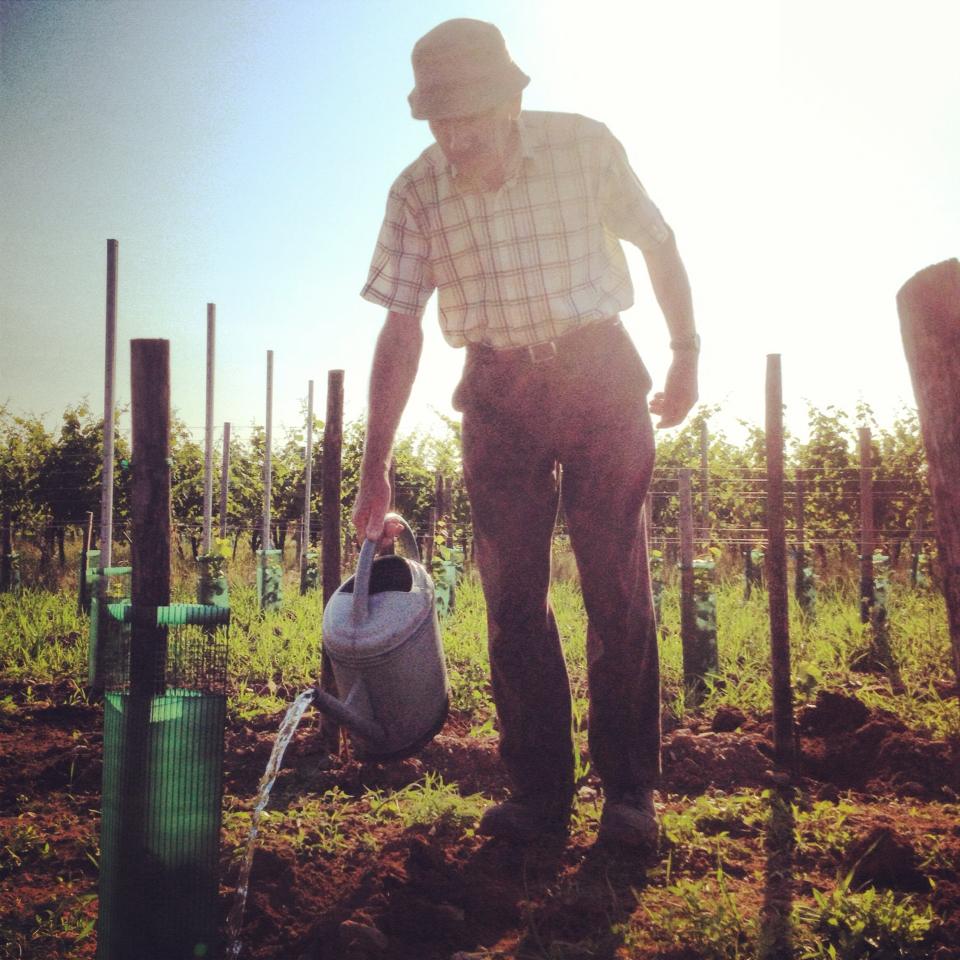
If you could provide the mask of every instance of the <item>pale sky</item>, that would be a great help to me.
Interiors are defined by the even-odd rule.
[[[351,0],[0,0],[0,404],[56,422],[65,407],[85,398],[102,410],[106,239],[120,244],[117,399],[129,399],[129,339],[158,336],[171,339],[174,407],[193,429],[203,430],[206,302],[218,304],[216,420],[241,431],[264,421],[266,350],[275,351],[275,426],[295,426],[312,378],[322,417],[328,369],[345,369],[347,420],[364,414],[370,359],[384,311],[360,298],[389,185],[430,141],[429,129],[409,116],[410,48],[420,35],[449,16],[470,16],[497,22],[517,63],[531,76],[524,107],[583,113],[605,122],[625,145],[632,164],[675,232],[690,275],[702,339],[701,400],[722,405],[725,429],[741,417],[762,424],[765,355],[781,352],[789,423],[803,424],[806,401],[849,409],[866,400],[884,421],[913,399],[899,336],[894,293],[917,269],[960,254],[959,4],[953,0],[676,0],[672,2],[524,0]],[[425,353],[403,430],[438,424],[433,409],[446,414],[464,354],[447,347],[438,332],[435,298],[427,308]],[[624,319],[660,388],[669,358],[667,331],[649,289],[641,255],[628,248],[638,301]]]

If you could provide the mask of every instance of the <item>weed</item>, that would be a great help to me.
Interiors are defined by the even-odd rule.
[[[919,851],[921,858],[919,865],[920,871],[925,874],[940,871],[952,871],[956,869],[956,854],[948,847],[944,846],[942,836],[932,833],[927,833],[920,838]]]
[[[49,938],[65,938],[75,943],[81,942],[93,934],[96,923],[96,915],[93,906],[97,899],[96,894],[74,895],[70,893],[54,906],[35,915],[35,925],[31,935],[31,940],[40,941]]]
[[[813,890],[813,903],[798,904],[794,909],[794,920],[797,933],[797,944],[801,960],[905,960],[929,956],[924,942],[935,918],[931,907],[918,908],[910,896],[899,898],[891,891],[870,888],[857,892],[849,890],[850,874],[831,893]]]
[[[695,851],[716,852],[718,856],[724,855],[731,846],[731,839],[758,835],[762,828],[765,814],[764,797],[753,792],[742,792],[733,794],[711,793],[699,797],[680,811],[664,811],[661,818],[664,837],[677,854],[688,856]]]
[[[475,725],[469,730],[468,735],[473,738],[481,738],[495,735],[497,730],[494,716],[491,712],[481,723]]]
[[[358,828],[359,813],[356,800],[341,789],[335,787],[318,796],[304,799],[283,811],[274,811],[272,816],[266,821],[262,830],[263,836],[273,835],[284,838],[300,856],[320,854],[333,855],[362,846],[369,846],[371,839],[369,835],[361,832]]]
[[[423,779],[394,792],[370,791],[365,795],[372,814],[378,817],[399,818],[405,829],[417,825],[449,825],[461,830],[469,836],[473,833],[472,824],[476,822],[487,802],[480,794],[465,796],[461,795],[455,785],[445,783],[439,775],[430,773]]]
[[[714,874],[700,879],[681,879],[665,887],[666,898],[656,903],[656,910],[644,902],[645,912],[660,942],[668,944],[682,944],[694,951],[705,960],[740,960],[753,956],[758,934],[758,923],[756,918],[744,915],[722,869],[719,865]],[[632,937],[629,928],[624,932],[628,945]]]
[[[853,831],[848,823],[850,815],[855,812],[855,807],[846,800],[835,803],[827,801],[818,801],[807,811],[793,804],[794,832],[795,848],[798,854],[825,854],[836,857],[842,854],[853,838]]]
[[[19,816],[16,821],[0,826],[0,877],[20,869],[26,863],[49,858],[52,852],[49,842],[43,838],[33,823],[25,822],[23,818],[31,816],[28,814]]]
[[[494,706],[488,692],[487,666],[475,660],[458,660],[449,664],[448,675],[451,691],[451,707],[473,720],[491,716]]]
[[[246,682],[241,681],[228,698],[227,707],[228,721],[248,721],[265,714],[270,714],[282,711],[286,705],[284,701],[275,695],[258,693],[249,687]]]

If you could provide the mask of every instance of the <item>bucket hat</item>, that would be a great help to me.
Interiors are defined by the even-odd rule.
[[[511,59],[500,30],[492,23],[466,18],[459,18],[443,22],[422,37],[415,45],[411,56],[416,84],[408,99],[415,119],[436,120],[464,117],[487,111],[508,100],[526,87],[530,79]]]

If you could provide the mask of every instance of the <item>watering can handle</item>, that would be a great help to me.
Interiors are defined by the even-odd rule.
[[[354,623],[361,623],[369,613],[369,590],[372,567],[378,545],[375,541],[365,539],[361,550],[354,582],[352,617]],[[385,521],[398,521],[404,525],[399,538],[406,554],[416,562],[421,561],[416,539],[410,526],[398,513],[387,513]]]

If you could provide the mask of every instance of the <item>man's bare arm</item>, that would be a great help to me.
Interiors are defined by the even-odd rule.
[[[384,519],[390,502],[389,469],[394,438],[417,373],[423,342],[423,336],[420,318],[389,312],[377,341],[370,380],[367,422],[359,490],[353,510],[353,521],[357,534],[378,542],[384,536]]]
[[[658,428],[670,427],[681,423],[698,399],[697,376],[698,350],[691,348],[684,348],[683,344],[692,344],[696,332],[690,286],[685,267],[679,253],[672,231],[670,237],[652,251],[643,251],[653,289],[666,321],[672,343],[681,345],[674,352],[674,358],[668,374],[664,391],[654,395],[650,405],[651,412],[660,417]]]

